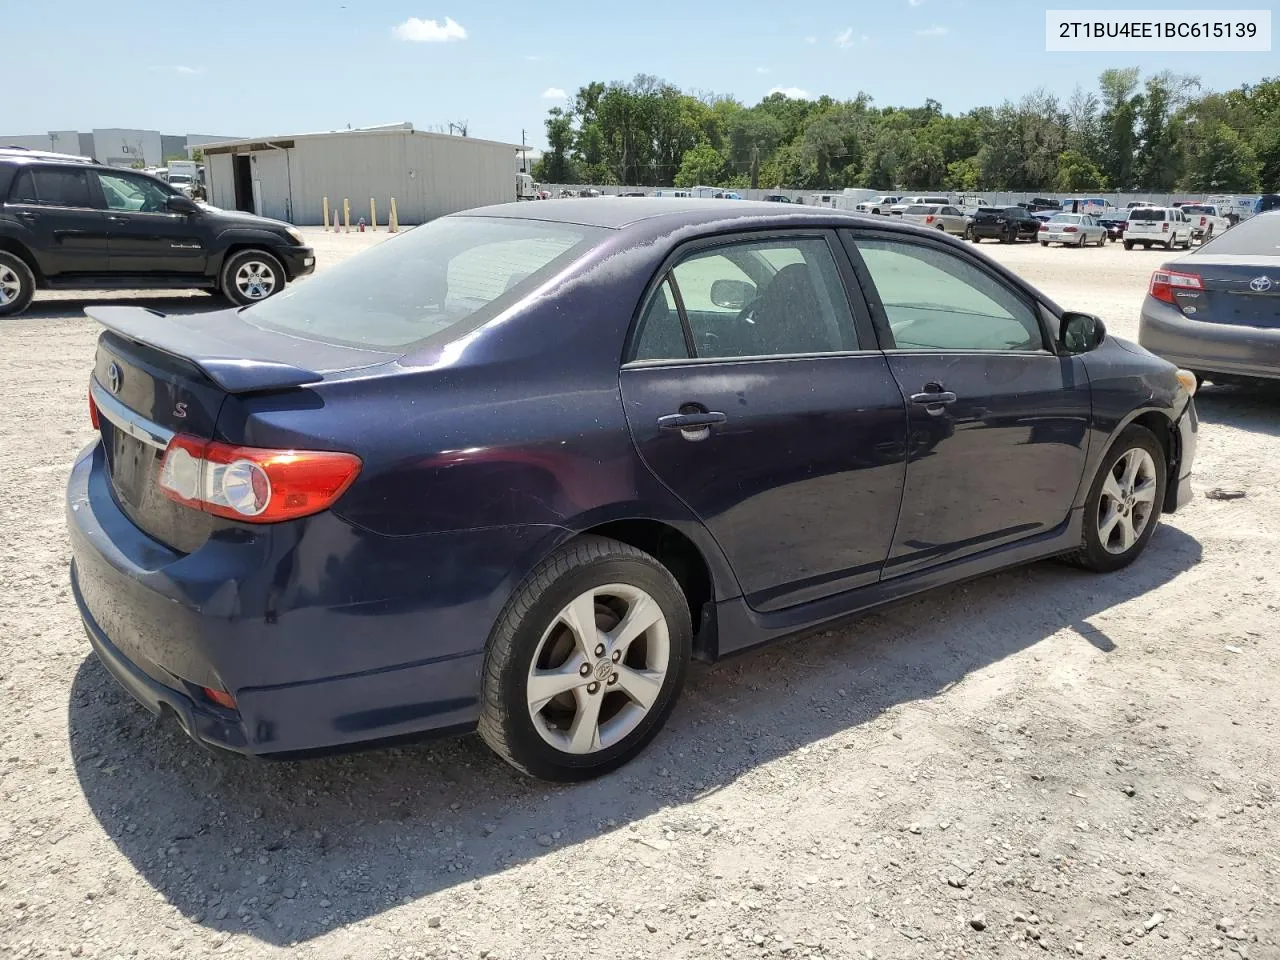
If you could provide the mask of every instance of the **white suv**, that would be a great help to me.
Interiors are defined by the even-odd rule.
[[[1136,243],[1148,249],[1155,244],[1169,250],[1180,244],[1185,250],[1190,248],[1192,240],[1192,222],[1178,207],[1139,207],[1129,211],[1123,242],[1126,250],[1132,250]]]

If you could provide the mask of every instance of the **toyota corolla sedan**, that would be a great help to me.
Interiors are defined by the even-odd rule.
[[[171,716],[197,741],[245,754],[277,756],[414,734],[476,730],[507,761],[535,776],[565,780],[597,776],[636,755],[671,715],[691,658],[708,660],[841,619],[941,584],[1056,555],[1098,572],[1122,569],[1147,547],[1161,515],[1187,502],[1197,431],[1192,374],[1106,333],[1099,318],[1065,310],[1010,272],[941,232],[829,210],[740,201],[604,199],[502,205],[441,218],[390,240],[248,309],[174,318],[141,307],[90,308],[103,329],[89,381],[89,412],[101,436],[76,459],[66,494],[74,592],[92,647],[115,678],[148,709]]]

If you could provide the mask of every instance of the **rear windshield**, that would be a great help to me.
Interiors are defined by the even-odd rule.
[[[1001,209],[988,207],[981,207],[976,210],[976,215],[1001,215],[1005,213],[1005,211]]]
[[[1077,214],[1056,214],[1051,218],[1051,222],[1079,223],[1081,220],[1081,215]]]
[[[1221,255],[1280,258],[1280,213],[1265,213],[1242,221],[1230,230],[1217,234],[1198,249],[1197,253],[1209,253]]]
[[[925,198],[924,202],[931,204],[947,204],[949,201],[945,198],[941,198],[932,197],[928,198]]]
[[[934,206],[917,204],[907,207],[905,213],[909,215],[923,215],[937,212],[938,207]]]
[[[1216,210],[1212,207],[1201,205],[1185,205],[1181,207],[1183,213],[1201,215],[1216,215]]]
[[[308,338],[363,347],[402,348],[450,331],[457,335],[492,318],[590,248],[607,230],[579,225],[520,219],[454,216],[441,218],[384,242],[269,299],[242,310],[241,317],[255,325]]]
[[[1167,219],[1165,208],[1134,208],[1129,215],[1129,219],[1135,221],[1143,220],[1160,221]]]

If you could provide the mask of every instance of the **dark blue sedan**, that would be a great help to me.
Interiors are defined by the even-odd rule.
[[[91,308],[103,326],[90,385],[90,411],[102,435],[75,463],[67,495],[74,593],[96,654],[135,697],[205,743],[253,755],[282,755],[409,734],[475,730],[510,763],[541,778],[579,779],[613,769],[638,753],[671,714],[691,657],[713,659],[946,583],[1055,555],[1096,571],[1116,571],[1139,556],[1165,513],[1186,502],[1197,431],[1193,376],[1106,332],[1097,317],[1065,311],[1002,267],[940,232],[822,209],[708,200],[604,199],[503,205],[435,220],[250,308],[175,319],[143,308]]]

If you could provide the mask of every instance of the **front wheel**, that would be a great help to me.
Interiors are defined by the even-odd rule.
[[[285,271],[277,258],[264,250],[241,250],[229,257],[224,264],[220,277],[219,289],[226,298],[237,305],[243,306],[264,300],[283,289],[286,283]]]
[[[1083,541],[1080,549],[1064,558],[1077,565],[1098,572],[1107,572],[1119,569],[1133,562],[1145,548],[1154,532],[1160,516],[1166,486],[1166,462],[1163,448],[1152,432],[1140,425],[1132,425],[1122,432],[1105,456],[1101,468],[1094,480],[1084,511]]]
[[[581,781],[610,771],[634,758],[662,728],[680,693],[691,652],[692,628],[688,602],[671,572],[648,553],[612,540],[589,535],[567,544],[542,561],[521,584],[499,618],[486,648],[478,732],[501,758],[530,775],[554,781]]]

